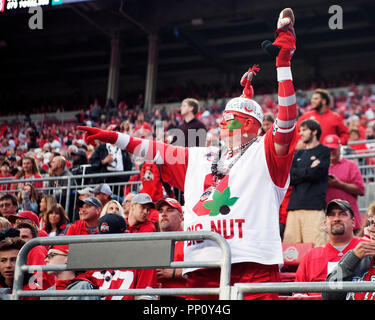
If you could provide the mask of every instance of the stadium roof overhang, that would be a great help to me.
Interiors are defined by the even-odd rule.
[[[252,63],[269,64],[271,60],[261,51],[260,44],[264,39],[272,40],[279,11],[283,8],[284,3],[274,1],[222,0],[177,1],[173,0],[95,0],[55,6],[43,6],[43,28],[32,30],[29,26],[31,15],[27,9],[9,10],[0,13],[0,79],[4,84],[2,89],[11,90],[16,86],[22,87],[31,82],[48,82],[59,81],[78,86],[82,79],[108,79],[111,39],[115,35],[119,36],[121,48],[121,64],[120,73],[122,77],[138,77],[145,79],[148,59],[149,34],[157,34],[159,39],[158,52],[158,77],[171,76],[179,77],[211,70],[227,75],[241,73]],[[295,63],[302,61],[318,69],[325,59],[335,59],[338,55],[350,59],[365,59],[375,54],[375,2],[368,0],[335,1],[343,10],[343,29],[333,31],[329,26],[329,20],[333,14],[328,12],[330,4],[325,1],[318,0],[296,1],[289,1],[287,5],[293,8],[296,16],[297,51],[294,58]]]

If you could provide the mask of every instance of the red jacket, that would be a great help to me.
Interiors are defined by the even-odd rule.
[[[82,220],[77,220],[69,227],[66,233],[67,236],[72,235],[90,235],[92,234],[88,228],[86,222]],[[99,233],[97,229],[95,233]]]
[[[142,187],[139,193],[145,193],[149,194],[153,201],[157,201],[163,199],[164,199],[163,190],[163,186],[162,184],[160,172],[156,164],[152,162],[145,162],[140,170],[140,179],[142,182]]]
[[[320,123],[322,131],[321,138],[320,136],[320,141],[322,141],[326,135],[335,134],[340,137],[341,144],[346,145],[348,140],[349,135],[349,131],[344,123],[342,118],[336,113],[329,109],[327,109],[324,113],[320,114],[318,111],[314,110],[309,111],[301,115],[297,122],[297,132],[299,132],[300,125],[302,121],[309,119],[313,119]]]
[[[150,220],[146,220],[145,222],[137,224],[138,225],[133,226],[129,226],[129,228],[127,231],[127,232],[132,233],[153,232],[157,231],[156,230],[155,224],[151,221]],[[127,222],[128,224],[128,221]]]

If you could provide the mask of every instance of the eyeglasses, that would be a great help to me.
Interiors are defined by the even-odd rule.
[[[50,259],[49,260],[56,256],[60,255],[63,256],[68,256],[65,254],[61,254],[52,252],[52,253],[47,254],[46,259]]]
[[[368,218],[367,221],[368,221],[368,225],[370,226],[375,225],[375,219],[373,218]]]

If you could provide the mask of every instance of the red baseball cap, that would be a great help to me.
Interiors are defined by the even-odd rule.
[[[62,253],[68,255],[69,251],[69,245],[52,245],[54,246],[50,247],[48,253],[54,252],[58,253]]]
[[[23,211],[15,215],[10,215],[8,218],[8,219],[11,223],[15,223],[17,219],[26,219],[30,220],[35,223],[36,226],[39,227],[39,219],[37,215],[34,212],[30,211]]]
[[[180,204],[176,199],[170,198],[165,198],[167,199],[159,200],[156,205],[157,210],[158,210],[164,205],[168,205],[172,207],[177,209],[181,214],[182,212],[182,208]]]
[[[333,134],[332,134],[324,137],[322,144],[326,146],[331,149],[336,149],[340,147],[341,143],[340,139],[337,135]]]

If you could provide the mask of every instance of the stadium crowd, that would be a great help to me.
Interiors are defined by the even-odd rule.
[[[105,143],[86,144],[83,131],[76,127],[83,125],[125,133],[135,137],[160,141],[169,144],[174,143],[174,130],[193,121],[206,131],[204,146],[219,146],[219,124],[226,103],[226,99],[218,99],[211,105],[204,101],[193,111],[186,113],[183,108],[184,99],[179,109],[157,109],[148,114],[144,110],[141,95],[134,107],[130,107],[125,101],[121,101],[116,108],[101,107],[97,99],[87,111],[77,114],[77,121],[33,123],[28,116],[23,123],[8,124],[4,122],[0,128],[0,178],[7,183],[0,182],[0,257],[0,289],[12,289],[15,257],[24,243],[39,236],[80,235],[85,234],[135,232],[162,232],[183,230],[184,194],[162,181],[158,164],[116,149]],[[366,143],[346,146],[348,142],[375,139],[375,95],[367,85],[361,90],[351,83],[345,95],[334,97],[325,90],[316,90],[310,101],[302,90],[296,92],[300,141],[298,152],[319,147],[327,161],[319,173],[316,169],[325,161],[314,158],[303,168],[293,162],[291,173],[291,185],[280,208],[280,234],[282,238],[286,227],[288,235],[296,225],[288,226],[288,214],[293,211],[319,210],[319,217],[316,228],[322,228],[325,238],[315,242],[315,238],[304,236],[292,241],[299,242],[313,242],[315,249],[330,246],[332,260],[315,262],[322,269],[317,277],[308,275],[308,261],[302,261],[301,266],[306,269],[297,271],[296,281],[324,281],[327,274],[324,264],[338,262],[334,249],[339,253],[340,258],[347,250],[346,246],[350,241],[352,249],[360,242],[359,238],[373,238],[374,223],[371,217],[374,213],[373,204],[366,215],[360,216],[356,202],[359,196],[365,193],[365,185],[356,161],[343,164],[340,156],[335,160],[335,150],[348,153],[360,153],[373,148],[374,144]],[[155,270],[114,270],[87,272],[62,271],[50,272],[42,276],[33,288],[42,289],[52,288],[65,289],[119,288],[127,281],[128,288],[174,288],[184,286],[185,281],[179,269],[159,269]],[[63,264],[67,262],[68,246],[55,246],[49,249],[39,246],[32,250],[28,257],[28,264]],[[118,180],[105,177],[72,179],[74,200],[65,208],[67,182],[62,177],[90,173],[125,172],[134,170],[140,172],[130,176],[122,175]],[[264,94],[259,101],[265,115],[259,134],[264,135],[271,128],[278,110],[278,104],[270,94]],[[345,239],[340,239],[326,226],[336,219],[346,218],[350,230]],[[175,255],[176,260],[183,260],[183,243],[177,243]],[[315,196],[316,189],[316,196],[310,205],[305,198],[295,200],[309,192]],[[314,116],[317,109],[330,119],[325,121]],[[320,186],[308,178],[310,174],[316,177],[320,175]],[[25,280],[25,288],[31,291],[30,280],[28,276]],[[187,108],[194,108],[195,99],[189,99]],[[87,297],[85,299],[111,299],[115,297]],[[47,181],[31,181],[42,177],[54,178]],[[351,214],[344,217],[334,215],[343,211]],[[309,221],[307,235],[315,225]],[[158,299],[153,296],[141,296],[140,299]],[[367,158],[368,164],[374,164],[373,159]],[[297,170],[304,170],[300,179]],[[305,120],[315,119],[313,125]],[[134,299],[130,296],[115,298]],[[333,128],[335,120],[340,124]],[[320,98],[318,105],[313,100]],[[345,202],[336,202],[338,197]],[[181,295],[174,299],[185,299]],[[320,257],[326,253],[319,252]]]

